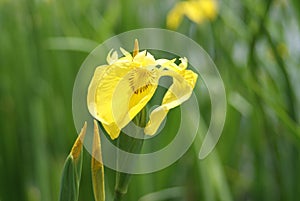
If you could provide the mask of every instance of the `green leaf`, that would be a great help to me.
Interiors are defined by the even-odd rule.
[[[78,198],[78,180],[76,174],[76,169],[71,155],[69,155],[65,163],[62,177],[61,186],[60,201],[76,201]]]
[[[86,131],[86,121],[77,139],[74,144],[70,153],[65,162],[63,171],[62,176],[61,184],[59,201],[78,201],[79,187],[81,175],[82,163],[82,147],[84,138]]]
[[[92,157],[91,162],[92,182],[95,201],[105,201],[105,190],[104,173],[104,169],[102,160],[101,145],[101,144],[98,125],[96,120],[94,120],[94,133]]]

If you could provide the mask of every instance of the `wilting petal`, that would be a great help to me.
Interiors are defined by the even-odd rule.
[[[162,105],[153,110],[150,115],[150,119],[145,128],[145,134],[152,135],[157,131],[161,123],[166,116],[169,110],[179,105],[185,101],[191,96],[193,88],[194,88],[198,75],[193,72],[194,71],[188,70],[181,71],[180,74],[173,71],[167,70],[168,71],[163,71],[161,72],[161,76],[169,76],[173,77],[173,83],[165,95],[162,102]]]

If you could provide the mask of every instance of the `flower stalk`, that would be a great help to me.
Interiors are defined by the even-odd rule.
[[[121,133],[118,139],[118,140],[117,144],[120,149],[126,151],[130,153],[135,153],[137,154],[141,152],[142,147],[144,140],[145,139],[139,139],[134,137],[139,136],[141,136],[139,132],[143,132],[142,128],[131,131],[135,133],[131,133],[133,137],[131,137],[122,132]],[[128,186],[130,182],[131,176],[131,174],[120,172],[116,172],[116,183],[115,188],[114,201],[118,201],[122,200],[122,199],[127,192]],[[145,127],[147,122],[147,107],[146,107],[141,110],[141,111],[133,120],[136,126],[141,127]],[[126,159],[119,159],[118,157],[118,164],[119,168],[117,169],[121,169],[121,166],[125,166],[125,167],[129,168],[135,165],[137,161],[134,161]]]

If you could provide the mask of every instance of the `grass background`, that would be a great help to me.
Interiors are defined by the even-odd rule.
[[[300,128],[299,124],[300,98],[300,5],[298,0],[241,0],[218,0],[219,7],[218,16],[212,23],[207,21],[199,25],[185,19],[177,30],[198,42],[209,54],[216,64],[225,83],[228,105],[225,128],[217,147],[209,157],[202,161],[197,160],[199,145],[197,140],[186,154],[173,165],[161,171],[145,175],[134,176],[125,200],[137,200],[144,196],[144,200],[187,200],[191,201],[204,200],[298,200],[300,193]],[[90,50],[110,37],[128,30],[147,27],[166,28],[166,15],[177,1],[173,0],[162,1],[154,0],[101,1],[91,0],[84,1],[48,0],[0,0],[0,157],[0,201],[26,200],[31,201],[50,201],[58,198],[61,173],[64,161],[77,135],[73,124],[71,103],[73,83],[78,70]],[[84,163],[79,200],[93,200],[90,173],[90,155],[85,153]],[[206,93],[198,95],[201,102],[202,119],[200,124],[202,129],[209,124],[210,110],[210,101]],[[113,190],[114,180],[114,173],[107,168],[106,173],[107,193]]]

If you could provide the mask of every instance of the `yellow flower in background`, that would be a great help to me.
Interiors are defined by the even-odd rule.
[[[178,2],[168,14],[167,19],[167,27],[173,29],[177,29],[182,20],[183,16],[187,17],[194,22],[198,24],[202,23],[203,21],[207,19],[212,20],[217,16],[217,4],[216,0],[192,0],[188,1]]]
[[[119,59],[116,51],[110,51],[107,57],[108,65],[103,65],[96,68],[88,89],[87,104],[89,111],[94,118],[101,122],[104,128],[113,140],[118,137],[121,129],[125,127],[146,105],[150,100],[156,91],[160,77],[169,76],[173,78],[173,82],[164,96],[162,104],[151,112],[149,120],[144,130],[145,134],[151,135],[155,134],[164,118],[165,118],[169,110],[179,105],[188,99],[191,95],[198,76],[192,70],[186,70],[188,64],[186,58],[181,58],[181,63],[178,65],[174,63],[176,59],[171,60],[163,59],[156,60],[149,52],[145,51],[139,52],[138,43],[136,39],[134,50],[132,55],[124,49],[120,48],[124,56]]]

